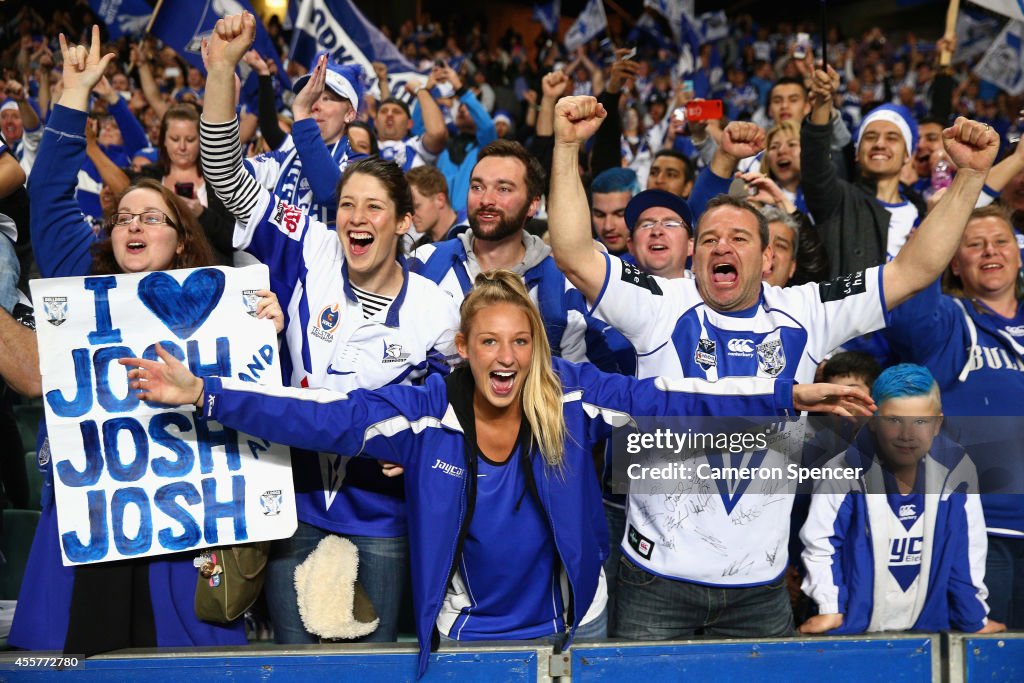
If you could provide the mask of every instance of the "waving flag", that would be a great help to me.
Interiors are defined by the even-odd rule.
[[[974,4],[992,11],[1019,21],[1024,21],[1024,5],[1018,0],[969,0]]]
[[[162,0],[149,32],[172,48],[191,65],[205,73],[201,55],[201,41],[210,36],[217,21],[224,16],[238,14],[245,11],[255,14],[248,0]],[[262,22],[257,19],[256,32],[253,48],[265,59],[273,59],[278,65],[278,76],[286,87],[292,87],[280,62],[278,53]],[[243,62],[239,66],[243,83],[247,80],[252,70]]]
[[[372,66],[373,61],[383,62],[387,67],[389,85],[394,96],[407,100],[413,99],[404,86],[408,81],[423,83],[426,79],[399,51],[397,47],[363,16],[350,0],[301,0],[295,19],[290,59],[308,66],[319,51],[327,51],[331,60],[340,64],[357,64],[363,67],[369,87],[375,87],[377,83]]]
[[[144,34],[153,10],[144,0],[89,0],[89,6],[95,14],[106,26],[111,40],[116,40],[125,35],[137,38]]]
[[[561,0],[554,0],[545,4],[535,4],[533,10],[533,19],[539,22],[548,33],[556,34],[558,30],[561,11]]]
[[[607,19],[602,0],[589,0],[583,11],[569,29],[564,38],[563,42],[567,50],[572,51],[583,45],[607,29]]]
[[[984,53],[991,43],[992,39],[1000,30],[1001,21],[995,18],[979,12],[972,12],[968,10],[961,10],[958,15],[956,24],[957,48],[953,55],[953,62],[958,63],[970,61],[975,57]]]
[[[1024,90],[1024,55],[1022,55],[1022,36],[1024,36],[1024,21],[1009,21],[975,68],[974,73],[981,78],[997,86],[1013,96],[1021,94]]]

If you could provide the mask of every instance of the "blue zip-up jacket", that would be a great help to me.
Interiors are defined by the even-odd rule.
[[[388,386],[374,391],[356,390],[346,396],[325,390],[263,387],[219,378],[206,379],[204,415],[220,423],[280,443],[311,450],[360,455],[399,463],[404,467],[414,599],[420,648],[419,675],[425,672],[438,618],[474,502],[475,466],[475,426],[470,409],[474,389],[470,372],[464,368],[445,378],[431,374],[423,386]],[[631,415],[769,415],[792,412],[792,381],[734,377],[713,383],[692,379],[673,380],[657,379],[642,380],[602,373],[590,364],[577,365],[554,358],[554,366],[563,386],[562,408],[566,424],[565,451],[561,466],[554,471],[534,449],[528,456],[538,500],[550,524],[557,552],[568,579],[569,641],[594,598],[608,547],[606,525],[591,450],[594,443],[609,436],[613,425],[627,425]]]
[[[1015,320],[1004,318],[979,302],[942,294],[937,280],[933,285],[890,312],[890,325],[881,332],[900,361],[924,365],[930,370],[940,387],[944,414],[951,416],[1024,416],[1024,303],[1019,303]],[[1015,494],[990,494],[983,491],[982,501],[990,534],[1006,536],[1024,536],[1024,496]],[[964,433],[956,436],[966,445],[991,441],[991,430],[1008,435],[1014,427],[998,427],[992,419],[959,422],[964,428]],[[1011,468],[1015,482],[1024,481],[1024,446],[1018,441],[1019,450],[1003,460],[1001,467]]]
[[[849,449],[832,461],[831,465],[864,469],[861,479],[847,482],[824,481],[812,499],[808,518],[800,534],[805,547],[803,558],[807,573],[802,589],[817,603],[822,613],[843,614],[843,624],[829,634],[854,634],[872,631],[891,630],[882,619],[873,619],[873,612],[885,598],[876,595],[875,572],[889,560],[889,538],[871,508],[891,515],[886,498],[876,485],[882,480],[871,430],[863,428]],[[940,434],[934,441],[919,475],[927,477],[925,492],[924,531],[919,581],[927,576],[927,587],[911,630],[933,632],[955,628],[969,633],[982,629],[988,611],[984,584],[985,548],[984,518],[976,495],[963,493],[972,486],[973,468],[960,445]]]
[[[43,277],[87,276],[91,265],[91,245],[97,241],[91,227],[84,219],[75,196],[76,177],[85,159],[85,136],[86,114],[57,104],[46,127],[28,185],[31,204],[31,234],[37,262]],[[44,481],[41,496],[42,514],[38,524],[19,596],[19,604],[8,641],[14,646],[37,650],[63,650],[67,630],[76,569],[62,564],[46,424],[42,422],[36,448]],[[197,572],[193,564],[194,555],[176,554],[148,559],[150,592],[158,647],[179,647],[205,645],[243,645],[247,643],[242,619],[228,625],[199,621],[193,608]]]

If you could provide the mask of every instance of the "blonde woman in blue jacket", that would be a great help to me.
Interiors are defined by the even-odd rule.
[[[195,403],[207,417],[239,430],[303,448],[369,456],[404,466],[421,674],[437,635],[460,641],[547,638],[566,645],[575,636],[604,637],[606,591],[601,567],[609,548],[600,492],[590,448],[636,415],[775,415],[810,409],[865,414],[871,400],[858,390],[830,385],[795,386],[788,380],[731,377],[712,384],[703,380],[635,379],[552,358],[540,315],[519,277],[508,270],[481,273],[463,304],[456,346],[466,363],[447,377],[429,376],[424,386],[390,386],[341,394],[323,390],[279,389],[210,378],[204,383],[168,354],[160,362],[123,358],[141,398],[174,404]]]

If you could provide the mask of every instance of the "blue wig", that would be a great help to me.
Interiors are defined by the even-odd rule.
[[[934,393],[938,401],[938,386],[933,376],[927,368],[914,364],[900,364],[888,368],[881,373],[873,384],[871,394],[876,404],[880,406],[885,401],[896,398],[926,396]]]

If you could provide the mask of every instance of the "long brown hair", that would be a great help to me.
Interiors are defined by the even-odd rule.
[[[197,137],[199,133],[200,117],[196,108],[190,104],[177,104],[168,108],[161,121],[158,145],[158,156],[157,163],[163,175],[167,175],[171,168],[170,158],[166,148],[166,138],[170,121],[179,120],[192,122],[195,126]],[[196,160],[198,174],[202,178],[201,154]]]
[[[460,332],[467,337],[474,318],[482,309],[501,303],[513,304],[523,310],[530,323],[533,343],[531,365],[524,382],[521,398],[523,413],[530,425],[533,440],[548,464],[558,467],[562,462],[566,432],[562,403],[562,384],[552,368],[551,350],[539,311],[530,298],[521,278],[511,271],[499,269],[481,273],[476,277],[473,288],[460,306]]]
[[[211,266],[218,265],[212,249],[204,233],[196,219],[181,200],[172,192],[155,179],[143,178],[132,184],[117,197],[116,205],[119,207],[124,197],[132,191],[144,189],[159,193],[169,209],[169,218],[173,221],[180,245],[182,245],[181,253],[176,254],[169,269],[179,269]],[[124,272],[114,256],[111,238],[112,218],[103,226],[102,238],[92,246],[93,259],[91,273],[96,274],[118,274]]]

